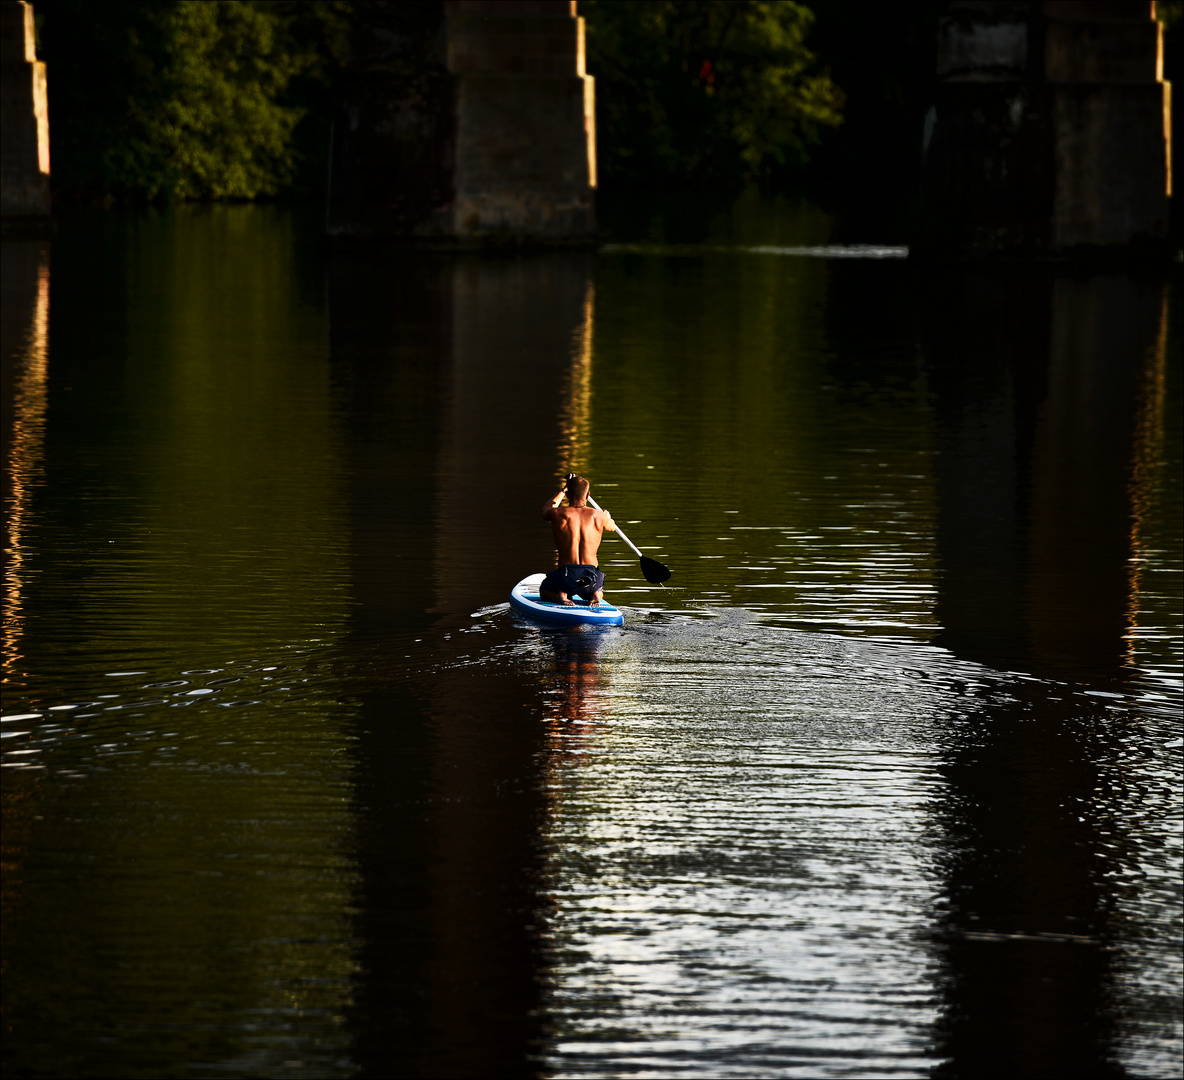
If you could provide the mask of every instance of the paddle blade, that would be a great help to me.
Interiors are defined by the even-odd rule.
[[[671,571],[663,564],[643,555],[640,560],[640,568],[647,581],[652,584],[658,584],[663,583],[671,577]]]

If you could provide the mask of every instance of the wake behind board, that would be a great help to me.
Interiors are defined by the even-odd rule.
[[[555,626],[590,625],[622,625],[624,620],[621,611],[605,600],[595,607],[574,597],[573,605],[542,601],[539,597],[539,586],[545,574],[535,574],[525,578],[512,588],[509,605],[516,611],[536,621]]]

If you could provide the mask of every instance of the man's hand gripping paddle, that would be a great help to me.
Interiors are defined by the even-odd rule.
[[[646,580],[652,584],[661,584],[670,578],[672,573],[665,565],[644,555],[628,538],[618,526],[616,530],[617,534],[640,559],[640,568]],[[588,504],[598,511],[603,509],[588,495],[587,500]],[[568,474],[565,481],[573,478],[575,474]]]

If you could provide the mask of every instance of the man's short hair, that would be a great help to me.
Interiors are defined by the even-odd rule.
[[[566,494],[570,503],[586,500],[590,485],[588,480],[580,476],[575,476],[566,483]]]

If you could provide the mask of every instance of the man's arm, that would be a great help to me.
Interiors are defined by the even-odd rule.
[[[602,517],[602,526],[605,531],[617,531],[617,527],[615,522],[612,518],[610,513],[606,511],[601,511]]]
[[[562,502],[565,496],[565,489],[561,488],[559,492],[547,503],[543,506],[542,515],[543,520],[550,522],[553,518],[554,512]]]

